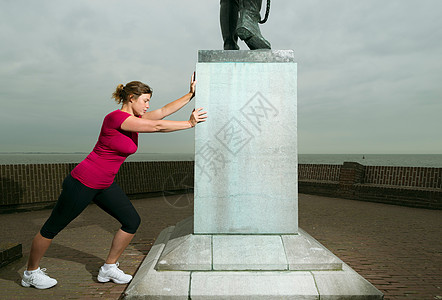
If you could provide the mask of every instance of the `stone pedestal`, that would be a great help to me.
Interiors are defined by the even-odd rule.
[[[126,291],[126,299],[382,299],[382,294],[378,290],[305,232],[298,228],[297,183],[296,109],[297,105],[296,68],[293,51],[200,51],[197,72],[198,87],[195,107],[202,107],[208,111],[208,120],[196,127],[195,156],[195,207],[194,216],[163,230]]]
[[[197,69],[198,88],[195,107],[202,107],[208,111],[208,121],[196,127],[195,148],[195,234],[296,234],[298,229],[297,210],[297,147],[296,143],[297,101],[297,65],[294,61],[293,51],[209,51],[200,53]]]

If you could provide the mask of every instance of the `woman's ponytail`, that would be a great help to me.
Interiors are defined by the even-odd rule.
[[[123,84],[119,84],[116,89],[114,93],[112,94],[112,98],[114,98],[118,105],[125,101],[126,95],[125,91],[124,90],[124,86]]]
[[[134,95],[136,99],[137,98],[142,94],[151,94],[152,96],[153,91],[149,86],[141,82],[137,81],[128,82],[125,87],[123,84],[119,84],[116,89],[112,96],[118,104],[119,104],[123,103],[127,101],[129,95]]]

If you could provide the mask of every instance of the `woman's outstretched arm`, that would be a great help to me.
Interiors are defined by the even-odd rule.
[[[121,129],[126,131],[143,133],[156,132],[169,132],[181,130],[190,128],[194,127],[197,123],[205,121],[207,117],[206,112],[202,112],[202,107],[193,111],[188,121],[181,121],[159,120],[151,120],[142,118],[138,118],[134,116],[130,116],[121,124]]]
[[[176,100],[171,102],[159,109],[148,112],[145,113],[142,118],[152,120],[161,120],[166,117],[174,113],[180,109],[188,103],[194,97],[196,81],[195,80],[195,72],[191,78],[190,86],[190,90],[187,94]]]

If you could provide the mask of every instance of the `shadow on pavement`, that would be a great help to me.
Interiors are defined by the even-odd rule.
[[[55,243],[53,243],[50,247],[45,255],[46,258],[55,258],[61,260],[74,262],[85,266],[85,268],[91,275],[92,280],[97,283],[97,277],[99,269],[105,262],[103,259],[91,254]],[[21,286],[21,281],[22,273],[26,266],[29,253],[24,253],[22,258],[0,269],[0,279],[13,282]],[[48,267],[52,274],[58,268],[63,268],[60,266],[49,266]],[[59,273],[57,277],[62,277],[61,272],[56,272]]]

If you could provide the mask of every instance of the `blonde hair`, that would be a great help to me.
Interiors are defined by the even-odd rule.
[[[137,99],[140,95],[145,94],[151,94],[152,96],[153,91],[148,85],[143,83],[139,81],[133,81],[128,83],[127,83],[125,87],[123,84],[119,84],[116,89],[112,96],[118,104],[124,103],[128,101],[130,95],[134,95]]]

